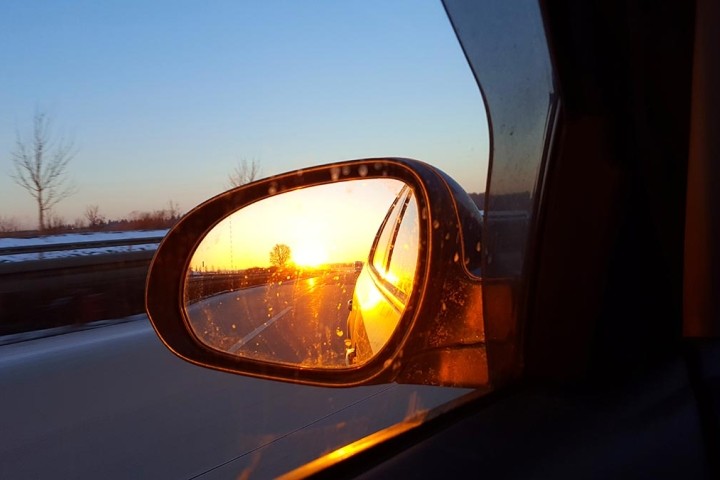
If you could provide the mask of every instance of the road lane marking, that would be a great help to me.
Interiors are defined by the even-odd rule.
[[[228,350],[229,353],[235,353],[247,343],[257,336],[265,329],[271,325],[276,321],[283,316],[293,308],[292,306],[288,306],[277,314],[259,326],[247,335],[230,347]]]

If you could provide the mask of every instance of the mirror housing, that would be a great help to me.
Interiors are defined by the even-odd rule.
[[[483,216],[467,193],[445,173],[421,161],[398,158],[382,158],[341,162],[288,173],[268,178],[222,193],[197,207],[180,220],[160,244],[149,270],[146,293],[146,309],[158,336],[169,349],[185,360],[209,368],[262,378],[322,386],[343,387],[391,382],[469,387],[488,386],[507,375],[507,367],[498,370],[500,377],[490,372],[484,320],[483,283],[480,276],[484,254],[481,240]],[[185,282],[191,257],[202,240],[216,224],[241,209],[266,198],[308,187],[368,178],[389,178],[399,180],[411,188],[417,202],[420,240],[414,287],[396,328],[382,349],[362,364],[330,369],[313,366],[295,365],[239,356],[211,348],[196,336],[189,322],[184,297]],[[502,343],[514,343],[513,331],[504,331]],[[491,308],[502,309],[505,302],[501,293]],[[494,281],[493,290],[512,292]]]

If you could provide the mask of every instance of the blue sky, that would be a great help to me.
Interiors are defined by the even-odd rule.
[[[54,118],[55,133],[74,139],[79,151],[68,169],[78,191],[55,209],[69,223],[82,216],[86,206],[95,203],[108,218],[123,218],[132,212],[161,209],[172,199],[184,211],[227,188],[227,175],[241,159],[258,161],[265,176],[321,163],[373,156],[410,156],[441,167],[471,192],[484,191],[488,149],[486,118],[480,94],[439,1],[351,2],[317,1],[205,1],[5,1],[0,8],[0,217],[13,217],[32,227],[36,221],[33,199],[9,178],[16,131],[27,132],[35,109],[46,111]]]

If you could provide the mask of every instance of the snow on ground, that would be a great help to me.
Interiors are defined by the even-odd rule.
[[[121,240],[132,240],[146,238],[162,237],[168,232],[167,228],[159,230],[134,231],[112,232],[100,232],[53,235],[29,238],[0,238],[0,252],[4,248],[43,245],[41,246],[60,244],[100,241]],[[20,254],[14,255],[0,255],[0,264],[46,259],[50,259],[123,252],[147,250],[153,250],[157,248],[157,244],[153,243],[139,245],[93,248],[52,252]]]

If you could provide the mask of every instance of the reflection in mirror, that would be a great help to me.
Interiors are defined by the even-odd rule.
[[[184,296],[188,320],[197,338],[212,348],[238,356],[270,362],[326,368],[340,368],[365,363],[386,344],[401,318],[407,299],[414,288],[419,239],[419,215],[413,192],[401,181],[390,179],[360,179],[306,188],[276,195],[247,206],[227,217],[207,233],[192,256],[186,278]]]

